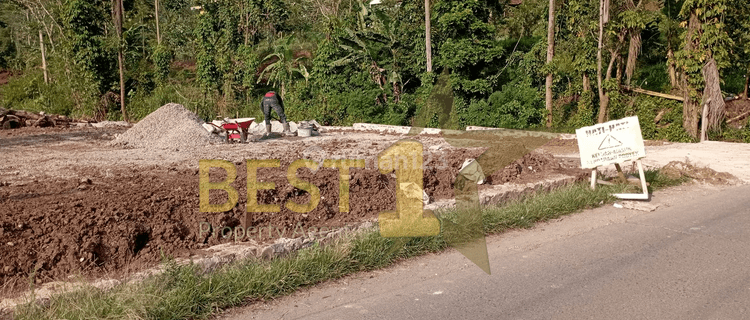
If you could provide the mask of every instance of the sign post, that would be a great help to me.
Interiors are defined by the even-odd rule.
[[[578,129],[576,130],[582,169],[592,169],[591,186],[594,190],[597,180],[597,167],[631,161],[635,161],[638,167],[643,194],[614,194],[621,199],[648,200],[649,196],[642,164],[640,159],[645,157],[645,148],[637,115],[625,118]]]

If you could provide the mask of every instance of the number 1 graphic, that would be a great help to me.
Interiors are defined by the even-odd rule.
[[[440,221],[429,211],[425,211],[423,205],[423,145],[415,140],[401,140],[378,155],[378,165],[380,173],[387,174],[395,171],[397,183],[396,198],[396,211],[382,212],[379,216],[380,235],[384,237],[421,237],[438,235],[440,231]]]

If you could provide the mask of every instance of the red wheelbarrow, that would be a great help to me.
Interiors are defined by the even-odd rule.
[[[241,143],[245,143],[247,140],[247,132],[250,125],[254,122],[255,118],[240,118],[238,119],[224,119],[222,122],[220,127],[226,132],[226,138],[227,142],[239,140]]]

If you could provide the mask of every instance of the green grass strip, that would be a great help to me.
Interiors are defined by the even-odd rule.
[[[326,246],[315,246],[300,251],[288,257],[268,261],[252,259],[235,263],[208,274],[200,274],[200,268],[194,265],[178,265],[170,261],[165,262],[165,272],[147,279],[140,283],[125,283],[106,291],[92,287],[54,296],[45,304],[30,303],[17,307],[14,315],[15,319],[198,319],[207,318],[221,309],[289,294],[301,288],[354,273],[382,268],[400,260],[431,252],[438,252],[448,248],[443,235],[419,238],[383,238],[376,232],[369,232]],[[613,202],[612,193],[634,191],[638,189],[631,186],[605,186],[592,190],[582,183],[548,192],[539,192],[500,206],[482,208],[482,223],[486,234],[498,233],[509,229],[530,228],[536,223]],[[647,171],[647,181],[656,189],[683,183],[687,178],[672,179],[653,171]],[[462,216],[456,209],[439,213],[440,219],[455,219]]]

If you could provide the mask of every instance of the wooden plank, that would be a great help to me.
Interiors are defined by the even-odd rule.
[[[639,88],[626,86],[621,86],[626,90],[647,95],[654,96],[669,99],[680,101],[684,101],[683,97],[667,94],[652,91]]]

